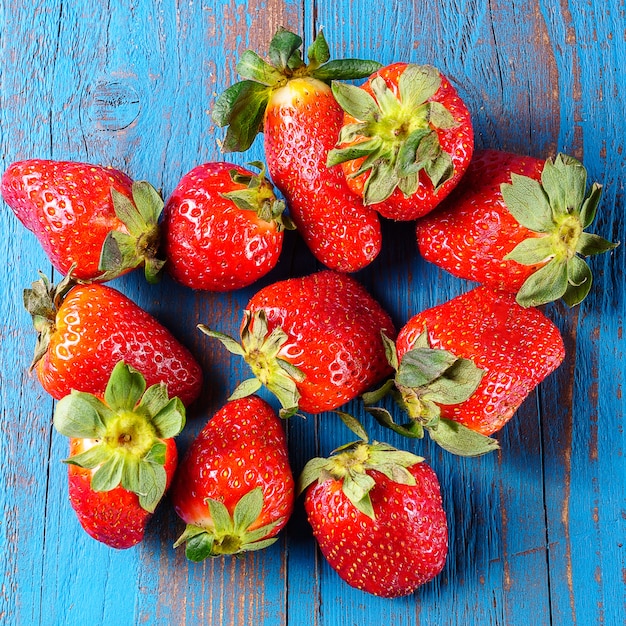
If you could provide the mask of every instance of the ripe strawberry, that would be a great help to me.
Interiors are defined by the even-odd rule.
[[[214,291],[235,290],[249,285],[271,270],[277,263],[282,247],[284,228],[292,228],[290,220],[283,215],[284,203],[276,199],[272,186],[265,178],[263,164],[255,164],[262,170],[257,174],[231,163],[206,163],[196,167],[183,177],[166,203],[162,225],[164,250],[167,260],[166,268],[175,280],[190,288]]]
[[[389,316],[377,301],[351,276],[326,270],[308,276],[279,281],[260,290],[249,300],[242,324],[241,343],[201,325],[200,329],[210,336],[220,339],[231,352],[243,357],[250,366],[255,377],[243,382],[230,398],[242,397],[255,392],[263,385],[276,395],[282,406],[281,415],[286,418],[299,410],[315,413],[333,409],[356,397],[372,385],[380,381],[391,372],[380,333],[395,337],[395,330]]]
[[[185,408],[179,398],[169,399],[166,384],[160,383],[147,388],[144,376],[120,361],[113,369],[102,399],[84,392],[73,391],[58,402],[54,415],[54,425],[58,432],[70,438],[70,456],[67,460],[70,502],[82,526],[91,537],[114,548],[123,549],[138,544],[143,538],[146,524],[171,482],[177,463],[177,451],[174,437],[180,433],[185,423]]]
[[[422,458],[382,443],[368,443],[367,434],[358,426],[353,428],[362,440],[338,448],[330,459],[314,458],[305,466],[298,485],[299,494],[306,489],[305,508],[309,522],[322,553],[332,567],[349,585],[378,596],[393,597],[408,595],[440,573],[445,564],[448,547],[447,523],[437,476]]]
[[[396,372],[395,379],[387,383],[378,391],[363,396],[366,406],[378,401],[385,392],[390,392],[410,417],[409,424],[397,425],[386,410],[372,407],[368,410],[384,425],[409,437],[422,437],[425,429],[436,442],[453,453],[469,456],[483,454],[498,447],[497,442],[487,436],[502,428],[533,389],[564,361],[563,341],[556,326],[537,308],[524,308],[517,304],[513,295],[483,287],[478,287],[443,304],[435,306],[412,317],[399,332],[396,343],[387,341],[389,359]]]
[[[447,78],[432,66],[396,63],[377,70],[361,87],[334,82],[332,87],[334,96],[346,112],[337,147],[328,154],[328,166],[341,163],[350,188],[362,197],[365,204],[375,209],[384,217],[400,220],[413,220],[426,214],[444,199],[457,184],[466,170],[473,154],[473,129],[469,111]]]
[[[44,389],[55,398],[59,399],[69,394],[71,390],[79,390],[102,397],[113,368],[121,360],[140,371],[150,385],[161,382],[167,383],[170,396],[178,396],[187,406],[197,398],[201,390],[202,373],[199,365],[187,349],[178,342],[173,335],[154,318],[117,290],[102,284],[77,284],[68,276],[55,287],[44,276],[24,292],[24,303],[33,320],[38,336],[32,368],[36,368],[37,375]]]
[[[381,246],[381,232],[377,214],[351,193],[340,168],[326,168],[327,153],[335,144],[343,120],[343,111],[334,98],[328,84],[333,79],[355,79],[370,75],[381,64],[351,59],[327,62],[330,56],[325,37],[320,33],[308,51],[308,66],[302,61],[300,49],[302,38],[281,28],[270,42],[269,64],[252,51],[246,51],[237,65],[238,72],[245,80],[232,85],[217,99],[212,116],[218,126],[228,126],[223,148],[227,151],[246,151],[258,132],[263,131],[266,162],[273,182],[286,198],[292,217],[302,237],[317,259],[331,269],[350,272],[363,268],[377,256]]]
[[[287,522],[293,510],[294,482],[288,460],[286,439],[282,423],[271,407],[256,395],[226,403],[208,422],[193,443],[179,467],[172,490],[172,501],[178,515],[188,524],[175,546],[186,542],[186,556],[193,561],[200,561],[209,556],[240,553],[264,548],[276,541],[276,536]]]
[[[4,173],[1,183],[1,192],[4,199],[24,226],[35,234],[54,267],[65,275],[75,266],[72,272],[75,278],[86,280],[109,280],[144,264],[146,279],[154,283],[163,262],[156,258],[159,241],[158,221],[163,205],[161,198],[151,185],[143,181],[134,182],[125,174],[113,168],[74,162],[32,159],[13,163]]]
[[[587,175],[584,166],[573,158],[559,153],[555,159],[542,160],[494,150],[486,150],[476,154],[465,176],[455,191],[437,211],[417,222],[417,238],[420,251],[424,258],[457,276],[470,279],[495,288],[517,293],[517,302],[524,306],[536,306],[562,298],[571,307],[581,302],[590,290],[592,277],[589,267],[581,257],[605,252],[617,246],[599,236],[583,232],[594,220],[601,193],[601,186],[595,182],[587,195]]]

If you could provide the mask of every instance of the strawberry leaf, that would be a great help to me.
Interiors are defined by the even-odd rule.
[[[239,399],[247,397],[255,393],[262,388],[262,383],[258,378],[254,377],[243,381],[239,384],[237,386],[228,399],[230,401]]]
[[[310,76],[329,84],[332,80],[354,80],[368,77],[383,66],[379,63],[371,60],[349,59],[332,60],[320,67],[309,72]]]
[[[444,449],[454,454],[462,456],[471,457],[480,456],[499,449],[499,444],[496,440],[476,432],[459,423],[448,419],[440,418],[435,428],[429,428],[428,432],[431,438]]]
[[[251,50],[246,50],[242,55],[236,66],[237,71],[244,79],[270,87],[277,84],[284,77],[280,70],[263,60],[258,54]],[[282,57],[282,53],[277,52],[274,48],[274,53]]]
[[[280,28],[273,37],[270,43],[268,54],[271,63],[276,70],[280,73],[284,73],[289,66],[290,61],[293,55],[303,43],[302,38],[294,33],[282,28]]]
[[[357,86],[334,81],[331,87],[334,97],[340,105],[349,115],[362,122],[375,122],[379,115],[379,108],[375,99],[367,92]]]
[[[121,454],[112,454],[100,465],[95,470],[92,475],[90,486],[93,491],[100,492],[110,491],[120,485],[124,465],[124,461]]]
[[[427,348],[413,348],[405,353],[402,358],[396,376],[396,385],[403,387],[415,388],[425,386],[437,379],[453,365],[457,359],[453,354],[444,350]]]
[[[568,284],[565,292],[562,297],[566,304],[571,307],[577,305],[586,297],[590,290],[592,283],[592,274],[590,269],[586,262],[578,257],[574,257],[567,265],[568,273]]]
[[[138,371],[122,362],[118,362],[114,368],[106,387],[104,396],[104,400],[108,407],[113,410],[125,410],[132,411],[139,402],[146,387],[146,383],[144,378]]]
[[[330,58],[330,51],[326,40],[322,31],[320,31],[314,41],[312,45],[308,48],[307,53],[310,68],[313,69],[317,68],[328,61]],[[300,40],[300,46],[303,41]]]
[[[568,284],[568,264],[555,258],[539,269],[528,277],[518,292],[516,299],[521,306],[526,307],[539,306],[559,299],[565,294]]]
[[[559,153],[554,160],[546,160],[541,177],[541,185],[549,198],[555,220],[573,213],[577,215],[584,201],[587,181],[587,175],[586,170],[580,162],[572,157]]]
[[[102,438],[106,431],[105,424],[111,414],[111,410],[99,399],[90,394],[73,390],[70,394],[58,401],[54,412],[53,423],[56,430],[64,436],[73,438],[96,439]]]
[[[384,408],[378,407],[366,407],[367,412],[371,414],[381,426],[385,427],[399,434],[409,438],[423,438],[424,432],[422,424],[417,421],[411,421],[405,424],[399,424],[394,421],[390,412]]]
[[[375,481],[369,474],[363,473],[353,473],[345,476],[342,486],[342,490],[350,502],[360,511],[372,519],[376,519],[369,494],[369,493],[375,485]]]
[[[535,232],[542,233],[550,233],[554,228],[552,211],[548,197],[542,188],[539,182],[529,177],[516,174],[511,174],[511,184],[505,183],[501,184],[501,193],[507,208],[519,224]]]
[[[477,367],[472,360],[463,358],[457,358],[455,362],[443,373],[428,385],[428,389],[423,397],[426,400],[446,405],[459,404],[465,401],[475,393],[484,375],[484,371]]]
[[[162,439],[172,438],[181,433],[186,421],[186,413],[185,408],[180,398],[175,397],[168,401],[166,405],[161,408],[152,418],[152,422],[157,432],[157,436]]]
[[[613,243],[595,234],[583,232],[581,234],[576,247],[576,251],[583,256],[588,256],[603,253],[616,248],[618,244]]]
[[[428,65],[419,65],[409,64],[398,80],[398,84],[400,99],[403,105],[414,109],[427,101],[434,96],[439,89],[441,84],[441,76],[438,70],[432,66]]]
[[[340,418],[346,427],[348,428],[363,441],[367,442],[369,438],[367,433],[363,427],[357,419],[351,415],[345,412],[341,411],[334,411]]]
[[[101,444],[96,444],[83,452],[72,456],[70,458],[63,460],[64,463],[77,466],[86,469],[93,469],[99,466],[109,459],[111,455],[111,451],[107,449],[105,445]]]
[[[234,532],[237,534],[244,534],[248,529],[258,518],[261,514],[263,507],[264,499],[262,487],[256,487],[242,497],[238,502],[233,512]]]
[[[186,547],[185,554],[187,559],[193,562],[200,562],[213,555],[214,536],[202,529],[199,533],[191,537],[186,540]]]
[[[540,237],[530,237],[517,244],[513,250],[504,256],[504,260],[512,260],[524,265],[532,265],[544,262],[552,257],[554,257],[555,253],[552,239],[548,236],[542,236]]]
[[[232,519],[228,510],[224,504],[218,500],[210,498],[207,498],[206,500],[210,513],[214,530],[216,535],[227,534],[232,534],[234,527]]]
[[[580,212],[580,220],[583,228],[588,228],[594,220],[596,215],[602,192],[602,186],[597,183],[593,183],[589,194],[583,203]]]
[[[298,496],[305,491],[312,483],[319,480],[322,474],[323,470],[325,470],[328,464],[328,459],[326,458],[316,457],[309,460],[305,465],[301,473],[297,482],[296,492]]]
[[[140,506],[149,512],[154,512],[158,503],[162,498],[165,492],[167,481],[166,472],[162,464],[156,462],[152,462],[147,460],[138,464],[138,493]],[[164,454],[158,457],[164,459]],[[159,455],[158,450],[154,455]]]

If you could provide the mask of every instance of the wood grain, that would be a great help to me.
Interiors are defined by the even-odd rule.
[[[265,551],[244,558],[192,564],[172,544],[184,527],[167,501],[158,509],[141,547],[114,552],[86,536],[68,504],[64,459],[68,444],[51,427],[53,403],[28,371],[35,334],[21,303],[22,291],[41,271],[57,279],[35,239],[3,204],[0,208],[0,286],[0,623],[15,625],[265,625],[314,626],[523,625],[622,625],[626,611],[624,424],[624,304],[625,258],[623,247],[591,261],[596,280],[590,297],[575,311],[556,304],[545,309],[564,334],[567,360],[525,403],[499,436],[501,452],[479,459],[456,459],[425,440],[412,442],[380,429],[354,401],[345,408],[362,417],[371,436],[422,454],[439,475],[450,526],[450,556],[442,575],[409,597],[391,601],[374,598],[343,584],[318,553],[300,503],[279,542]],[[375,4],[361,0],[224,0],[120,2],[18,1],[0,4],[0,154],[2,171],[14,160],[35,157],[79,160],[116,165],[135,178],[151,180],[167,197],[183,174],[203,161],[225,159],[240,163],[264,157],[260,139],[246,155],[223,155],[218,146],[223,133],[214,127],[209,113],[216,96],[236,79],[235,62],[247,47],[265,54],[272,34],[281,25],[303,34],[307,46],[322,27],[333,55],[434,64],[451,78],[473,113],[477,145],[545,156],[561,150],[582,159],[591,177],[605,186],[594,232],[624,242],[626,77],[625,9],[622,0],[397,0]],[[111,283],[167,325],[196,354],[205,371],[205,387],[179,443],[182,451],[247,372],[245,365],[195,329],[198,322],[235,334],[248,298],[265,283],[320,269],[297,235],[289,232],[279,266],[259,284],[232,294],[193,293],[168,280],[150,287],[137,272]],[[381,301],[399,327],[414,313],[460,293],[471,287],[419,259],[411,226],[386,222],[383,226],[384,245],[380,257],[356,277]],[[287,425],[292,467],[297,474],[310,456],[327,453],[352,437],[333,414],[293,418]]]

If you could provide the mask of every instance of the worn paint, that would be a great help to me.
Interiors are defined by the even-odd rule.
[[[50,428],[52,402],[26,372],[35,341],[30,321],[21,306],[21,290],[42,272],[55,276],[37,243],[0,205],[0,253],[12,262],[0,266],[0,544],[0,622],[18,625],[125,624],[379,626],[526,624],[578,625],[623,623],[626,582],[623,423],[626,410],[623,392],[625,258],[623,248],[592,261],[597,283],[578,313],[556,304],[545,309],[565,335],[567,362],[531,397],[498,437],[503,451],[492,458],[457,460],[426,441],[407,441],[381,430],[354,401],[347,408],[361,417],[372,436],[424,455],[439,475],[451,529],[450,558],[441,576],[410,597],[385,602],[345,586],[319,555],[300,506],[276,546],[243,559],[191,564],[171,545],[183,527],[166,500],[151,522],[143,545],[121,553],[97,544],[80,529],[67,501],[65,441]],[[474,114],[477,145],[522,151],[539,157],[561,149],[582,158],[592,178],[605,184],[596,230],[605,237],[624,241],[626,166],[622,115],[626,108],[624,9],[623,0],[434,0],[373,3],[362,0],[213,0],[138,2],[37,1],[19,1],[0,9],[4,37],[0,42],[0,155],[2,170],[13,160],[31,157],[68,158],[116,165],[170,193],[182,175],[202,161],[230,158],[239,163],[263,157],[261,138],[247,155],[223,155],[209,112],[217,94],[235,79],[235,61],[247,47],[265,54],[271,35],[280,24],[303,33],[307,45],[323,26],[332,54],[436,64],[451,77]],[[148,286],[137,273],[117,280],[116,285],[169,327],[197,355],[205,371],[205,389],[180,440],[182,451],[247,372],[247,367],[196,330],[197,322],[236,334],[247,299],[264,283],[311,272],[319,267],[296,233],[288,233],[280,265],[260,284],[233,294],[193,293],[165,278],[159,286]],[[398,326],[419,310],[461,293],[470,287],[419,259],[411,225],[385,223],[381,257],[357,276],[387,308]],[[312,456],[329,451],[352,437],[333,415],[292,419],[288,426],[290,456],[295,472]]]

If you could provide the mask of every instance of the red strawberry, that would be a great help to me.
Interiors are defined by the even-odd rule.
[[[469,111],[446,76],[431,66],[397,63],[378,69],[362,87],[333,82],[333,94],[346,112],[337,147],[328,154],[328,166],[342,163],[348,184],[353,191],[363,197],[364,202],[385,217],[400,220],[413,220],[426,214],[444,199],[457,184],[468,166],[473,153],[473,129]]]
[[[220,339],[230,351],[244,357],[256,377],[243,382],[230,398],[240,397],[256,392],[263,384],[277,396],[283,408],[280,415],[287,417],[299,409],[312,413],[331,410],[356,397],[372,385],[382,380],[390,371],[380,333],[395,336],[394,324],[381,306],[355,279],[347,275],[327,270],[308,276],[279,281],[262,289],[249,300],[242,325],[241,343],[201,325],[200,329],[210,336]]]
[[[380,422],[407,436],[422,437],[425,428],[436,442],[446,449],[457,454],[472,456],[485,453],[498,447],[496,441],[487,437],[503,427],[534,388],[547,376],[560,365],[564,358],[563,341],[557,328],[539,309],[520,307],[512,294],[497,292],[485,287],[478,287],[443,304],[435,306],[412,317],[400,331],[394,348],[393,342],[387,342],[390,361],[396,371],[395,379],[376,392],[364,396],[365,404],[372,404],[386,391],[391,391],[410,419],[409,424],[397,425],[385,409],[369,409]]]
[[[581,257],[608,251],[616,246],[599,236],[583,232],[594,220],[601,193],[601,186],[595,182],[587,195],[587,173],[581,163],[571,157],[560,154],[553,160],[543,160],[488,149],[476,154],[465,176],[455,191],[437,211],[417,222],[417,238],[420,251],[424,258],[457,276],[517,294],[517,301],[524,306],[536,306],[562,298],[570,307],[577,304],[588,294],[592,281],[591,270]]]
[[[123,360],[143,374],[149,385],[161,382],[167,383],[170,395],[179,397],[187,406],[197,398],[201,390],[202,372],[199,365],[187,349],[178,342],[173,335],[154,318],[117,290],[102,284],[76,284],[68,277],[54,287],[43,275],[41,280],[34,282],[31,289],[24,290],[24,304],[32,317],[38,336],[33,366],[44,389],[56,399],[61,399],[75,389],[102,397],[111,372],[116,363]]]
[[[249,285],[270,271],[277,263],[282,247],[284,227],[291,227],[290,221],[283,215],[284,203],[276,199],[271,184],[265,179],[263,166],[259,164],[261,171],[258,175],[237,165],[222,162],[199,165],[184,176],[166,203],[163,222],[163,244],[169,273],[179,282],[194,289],[221,291],[238,289]]]
[[[159,241],[158,221],[163,205],[159,194],[147,182],[134,182],[125,174],[113,168],[74,162],[33,159],[14,163],[9,167],[2,177],[1,192],[4,199],[24,226],[34,233],[52,263],[62,274],[67,275],[71,268],[75,278],[86,280],[107,280],[143,265],[147,279],[154,283],[163,262],[156,258]]]
[[[209,556],[239,553],[261,549],[276,541],[276,536],[287,522],[292,512],[294,497],[294,482],[288,460],[286,439],[282,423],[271,407],[256,395],[228,403],[211,418],[195,440],[179,467],[172,490],[172,499],[176,512],[188,525],[174,547],[186,542],[186,556],[193,561],[200,561]]]
[[[370,75],[381,64],[351,59],[327,62],[330,56],[328,46],[321,32],[308,51],[308,66],[303,63],[300,51],[302,38],[281,28],[270,43],[269,64],[252,51],[245,52],[236,69],[246,79],[233,85],[218,98],[212,113],[217,126],[229,126],[223,146],[226,151],[246,150],[261,129],[264,134],[265,154],[269,172],[274,183],[285,196],[293,219],[302,237],[317,259],[331,269],[350,272],[363,268],[377,256],[381,246],[380,224],[376,213],[363,205],[362,200],[351,193],[340,168],[326,168],[327,153],[335,144],[343,120],[343,111],[334,98],[328,84],[333,79],[354,79]]]
[[[54,416],[54,427],[62,434],[70,438],[70,455],[68,459],[69,497],[81,525],[91,537],[114,548],[129,548],[143,539],[146,524],[171,482],[177,463],[177,451],[174,439],[185,425],[185,409],[179,398],[169,399],[165,383],[159,383],[147,389],[145,379],[135,370],[120,362],[114,368],[102,400],[88,393],[73,391],[58,402]]]
[[[377,596],[394,597],[408,595],[440,573],[445,564],[448,547],[447,523],[437,476],[422,458],[379,442],[368,443],[366,433],[362,431],[361,440],[341,447],[329,459],[313,458],[305,467],[299,481],[299,493],[306,489],[305,509],[315,537],[325,558],[342,579],[352,586]]]

